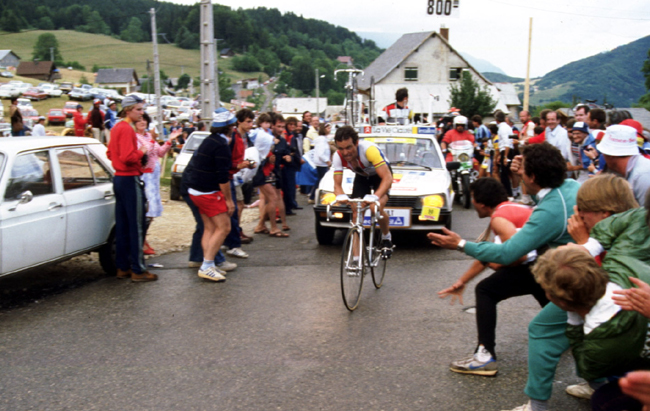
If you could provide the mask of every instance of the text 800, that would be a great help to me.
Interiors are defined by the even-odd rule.
[[[432,15],[434,14],[442,16],[442,15],[446,16],[450,16],[452,12],[452,0],[428,0],[427,14]]]

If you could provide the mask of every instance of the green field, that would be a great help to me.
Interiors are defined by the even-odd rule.
[[[48,31],[37,30],[18,33],[3,34],[0,49],[10,49],[20,57],[23,62],[31,59],[33,48],[39,35],[43,33],[51,33],[55,35],[58,41],[60,51],[64,61],[76,61],[85,66],[88,72],[96,64],[103,67],[124,68],[135,68],[139,77],[146,74],[146,64],[147,60],[153,61],[153,50],[152,43],[128,43],[109,36],[92,34],[66,30],[58,30]],[[183,72],[197,78],[200,74],[200,52],[196,50],[187,50],[179,48],[172,44],[159,44],[160,68],[170,77],[179,77]],[[249,73],[235,72],[231,70],[231,60],[220,58],[218,62],[220,68],[231,77],[233,82],[246,78],[257,78],[261,75],[267,80],[267,75],[259,72]],[[91,83],[93,78],[88,78]]]

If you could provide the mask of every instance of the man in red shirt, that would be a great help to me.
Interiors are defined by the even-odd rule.
[[[73,114],[75,136],[80,137],[84,137],[87,123],[86,120],[82,114],[83,107],[81,104],[77,104],[76,110]]]
[[[467,117],[459,115],[455,117],[453,121],[454,129],[447,131],[441,143],[441,147],[444,153],[446,153],[446,162],[453,161],[452,154],[448,152],[448,145],[454,142],[459,141],[465,140],[470,141],[473,145],[475,140],[473,135],[467,131],[467,127],[468,121]]]

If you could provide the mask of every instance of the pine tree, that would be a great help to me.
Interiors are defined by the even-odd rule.
[[[39,36],[35,45],[34,46],[32,56],[33,59],[37,59],[41,61],[51,61],[51,57],[50,48],[54,48],[53,52],[54,60],[55,62],[59,62],[64,61],[60,53],[58,41],[55,36],[51,33],[44,33]]]
[[[451,84],[450,89],[451,97],[448,101],[452,107],[458,108],[463,115],[469,117],[478,114],[484,117],[491,114],[496,106],[496,102],[492,98],[489,90],[487,86],[480,87],[477,81],[473,79],[472,74],[468,71],[464,71],[460,85],[455,84]]]

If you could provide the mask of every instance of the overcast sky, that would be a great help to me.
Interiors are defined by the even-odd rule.
[[[253,0],[213,0],[214,4],[221,4],[236,8],[252,8],[259,7],[276,8],[283,12],[291,11],[304,17],[324,20],[359,33],[378,33],[364,37],[376,37],[380,46],[386,47],[391,44],[381,44],[381,39],[396,38],[405,33],[438,30],[442,24],[450,29],[450,42],[455,49],[490,62],[511,76],[524,77],[526,73],[529,17],[533,17],[533,31],[531,65],[531,77],[537,77],[573,61],[615,48],[650,34],[650,0],[628,0],[615,2],[611,0],[459,0],[460,19],[438,18],[427,14],[427,0],[340,0],[318,1],[275,0],[271,1]],[[197,0],[173,0],[177,3],[196,4]]]

